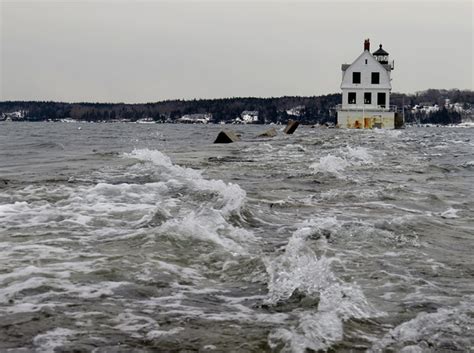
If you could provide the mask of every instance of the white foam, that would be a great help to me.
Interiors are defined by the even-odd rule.
[[[130,284],[127,282],[100,282],[92,284],[83,285],[74,283],[66,279],[58,278],[40,277],[37,275],[23,280],[15,281],[8,283],[0,290],[0,303],[6,303],[11,299],[15,299],[15,305],[7,307],[9,312],[24,311],[25,307],[23,306],[24,302],[31,303],[41,303],[47,300],[51,304],[51,299],[59,294],[64,297],[68,295],[74,298],[82,298],[87,299],[96,298],[113,295],[115,289],[121,286]],[[34,290],[40,289],[39,294],[33,294],[29,296],[24,296],[24,292],[28,290]],[[20,306],[18,310],[16,308],[17,304]],[[32,307],[33,311],[36,309]],[[42,289],[48,289],[47,291]]]
[[[257,144],[253,144],[249,146],[244,149],[244,152],[249,153],[255,154],[257,152],[269,153],[273,151],[274,151],[274,147],[269,143],[259,143]],[[258,153],[257,156],[258,158]]]
[[[324,174],[328,173],[340,178],[344,177],[342,172],[348,168],[353,167],[359,167],[365,165],[370,165],[374,163],[372,154],[375,152],[369,153],[368,149],[363,147],[357,147],[353,148],[349,146],[342,148],[328,155],[320,157],[318,162],[311,163],[310,168],[316,173]]]
[[[65,344],[69,342],[70,337],[76,334],[77,332],[69,329],[63,328],[55,328],[55,329],[48,331],[45,333],[38,335],[33,339],[33,343],[36,349],[34,350],[37,352],[43,352],[47,353],[54,352],[56,348],[62,347]]]
[[[305,313],[300,317],[298,327],[293,329],[277,329],[270,334],[268,340],[270,347],[275,348],[279,342],[284,342],[284,346],[283,351],[298,353],[303,353],[310,349],[315,351],[327,349],[331,343],[342,340],[343,336],[343,323],[335,313],[326,313]]]
[[[447,219],[452,219],[459,218],[459,216],[457,214],[458,210],[457,210],[453,208],[450,208],[440,214],[441,217]]]
[[[126,308],[125,312],[121,313],[115,318],[111,321],[118,324],[113,327],[128,334],[132,337],[141,337],[148,336],[149,332],[157,331],[160,325],[153,319],[147,316],[139,315],[135,314],[132,310]]]
[[[218,348],[214,345],[205,345],[203,348],[203,350],[214,350]]]
[[[271,333],[269,337],[269,344],[275,348],[282,340],[286,350],[299,352],[303,352],[307,348],[316,350],[325,349],[342,338],[342,322],[350,318],[365,318],[378,316],[382,314],[370,305],[358,285],[344,282],[335,275],[331,268],[332,262],[339,262],[338,257],[329,258],[323,255],[319,257],[311,249],[307,242],[308,237],[323,230],[336,229],[341,226],[335,217],[317,219],[303,223],[299,229],[293,233],[283,254],[272,260],[267,260],[267,270],[269,274],[269,293],[268,302],[273,303],[288,299],[296,290],[307,295],[319,297],[319,303],[317,312],[309,311],[300,314],[299,323],[297,327],[290,329],[280,329]]]
[[[52,233],[71,227],[71,238],[77,236],[82,243],[132,238],[144,234],[142,228],[150,224],[160,228],[163,232],[172,231],[178,236],[195,238],[205,241],[210,241],[234,253],[245,253],[246,242],[255,240],[253,234],[249,231],[233,226],[228,222],[228,218],[235,215],[240,216],[240,211],[245,202],[246,194],[238,185],[217,180],[208,180],[203,177],[202,172],[172,164],[169,157],[158,151],[143,149],[134,151],[124,156],[143,160],[145,164],[135,164],[128,169],[138,171],[138,175],[151,174],[160,180],[147,183],[123,183],[119,184],[102,182],[92,186],[86,185],[65,185],[49,188],[45,186],[29,186],[22,191],[31,202],[16,202],[0,205],[0,223],[7,227],[29,230],[45,226]],[[65,254],[69,252],[58,247],[45,247],[25,249],[22,255],[32,259],[51,258],[52,252]],[[153,219],[158,212],[164,217],[156,224]],[[56,199],[61,196],[56,202],[47,202],[50,194]],[[14,252],[21,251],[19,247]]]
[[[376,352],[388,350],[403,350],[407,352],[414,351],[434,351],[443,350],[443,344],[449,341],[449,347],[458,351],[462,350],[473,345],[474,341],[472,334],[472,328],[474,325],[474,306],[472,305],[474,297],[471,296],[457,306],[449,308],[441,308],[433,313],[422,312],[413,319],[403,323],[392,329],[380,340],[373,345],[372,351]]]
[[[174,335],[184,330],[185,329],[181,327],[177,327],[168,331],[160,330],[153,330],[147,333],[146,335],[147,339],[156,339],[165,336]]]
[[[357,164],[372,164],[373,162],[373,158],[371,154],[369,152],[367,148],[361,147],[351,148],[353,147],[348,146],[342,153],[346,154],[349,158],[355,160],[354,163]]]
[[[149,167],[163,179],[167,179],[165,183],[170,190],[178,186],[188,188],[190,193],[203,192],[211,197],[210,201],[196,205],[184,205],[182,199],[176,201],[180,210],[158,227],[161,233],[171,233],[176,236],[194,238],[205,241],[210,241],[232,252],[239,253],[245,253],[245,247],[242,243],[254,240],[253,234],[243,229],[237,228],[228,223],[227,218],[234,214],[238,215],[245,201],[246,193],[237,184],[226,183],[221,180],[211,180],[205,179],[200,171],[182,167],[172,163],[170,158],[158,151],[143,149],[134,151],[124,156],[135,158],[152,163]]]
[[[230,251],[242,254],[247,252],[245,248],[239,243],[249,241],[254,239],[253,234],[243,229],[235,227],[229,224],[219,212],[208,210],[207,214],[203,212],[199,214],[193,211],[182,217],[169,220],[160,226],[159,230],[164,233],[172,233],[179,237],[186,237],[199,239],[205,241],[211,241]]]
[[[382,129],[375,129],[370,131],[376,134],[384,135],[384,137],[387,136],[392,138],[396,138],[400,136],[403,132],[402,130],[398,130]]]
[[[137,150],[137,149],[126,155],[125,156],[139,159],[150,162],[159,167],[158,172],[167,176],[167,180],[174,179],[179,182],[190,186],[192,189],[204,191],[216,192],[219,196],[212,208],[219,209],[226,215],[240,211],[245,200],[246,194],[238,185],[230,183],[226,184],[221,180],[208,180],[203,177],[201,171],[196,170],[179,166],[172,163],[170,158],[159,151],[145,149]]]
[[[314,170],[315,173],[330,173],[338,175],[350,164],[344,159],[330,154],[329,155],[321,157],[318,162],[316,162],[310,165],[310,168]]]
[[[8,273],[0,275],[0,283],[6,283],[36,275],[40,276],[60,278],[64,279],[70,277],[72,272],[88,273],[92,272],[95,261],[90,261],[72,262],[66,261],[68,262],[53,263],[44,265],[41,267],[31,265],[24,267],[15,267]],[[68,268],[68,271],[63,269]]]
[[[141,264],[140,272],[136,274],[136,278],[142,281],[147,282],[154,278],[157,272],[161,274],[165,274],[178,276],[178,277],[187,281],[199,281],[205,278],[203,276],[198,270],[188,267],[182,266],[168,262],[158,260],[154,260],[151,262],[146,262]],[[174,283],[169,285],[173,287]]]
[[[293,144],[288,144],[283,147],[283,149],[284,151],[295,152],[295,151],[300,152],[306,152],[306,148],[304,147],[300,144],[296,144],[292,143]]]

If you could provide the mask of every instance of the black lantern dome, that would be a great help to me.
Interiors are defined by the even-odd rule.
[[[388,64],[388,59],[389,53],[382,49],[382,44],[380,44],[379,47],[379,49],[373,53],[372,54],[379,63],[384,64]]]

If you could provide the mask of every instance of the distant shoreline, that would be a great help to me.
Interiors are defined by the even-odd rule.
[[[336,117],[336,106],[342,101],[340,92],[326,95],[306,97],[302,96],[289,96],[265,98],[248,97],[186,100],[169,100],[151,103],[73,103],[46,101],[0,101],[0,120],[45,121],[58,121],[66,119],[77,121],[103,122],[116,121],[128,122],[195,123],[227,123],[285,124],[288,120],[293,119],[305,124],[334,124]],[[427,124],[454,124],[474,120],[474,90],[459,90],[430,89],[414,94],[391,93],[390,104],[395,105],[400,113],[404,115],[406,123]]]

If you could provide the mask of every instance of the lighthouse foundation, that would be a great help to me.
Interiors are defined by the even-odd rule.
[[[395,112],[387,111],[368,111],[364,112],[360,111],[353,111],[348,110],[344,111],[337,111],[337,127],[341,128],[364,129],[371,129],[375,128],[394,129],[395,127]]]

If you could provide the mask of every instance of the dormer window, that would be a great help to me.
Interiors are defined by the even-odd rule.
[[[359,72],[353,72],[352,79],[352,83],[355,84],[360,84],[361,82],[361,73]]]

